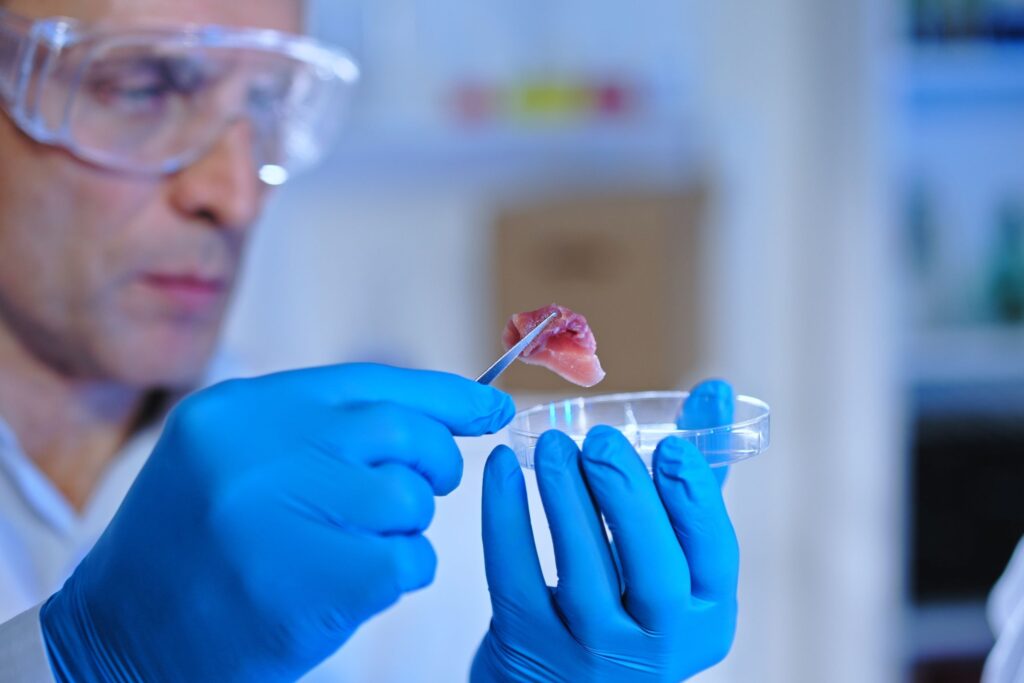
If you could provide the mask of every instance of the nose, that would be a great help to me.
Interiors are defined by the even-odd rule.
[[[171,199],[176,208],[190,218],[203,220],[215,227],[238,231],[243,231],[255,222],[261,211],[267,188],[258,177],[253,158],[253,131],[250,123],[243,118],[229,125],[215,144],[203,157],[171,177]]]

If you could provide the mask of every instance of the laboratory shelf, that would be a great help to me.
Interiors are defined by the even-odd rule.
[[[906,366],[907,380],[917,384],[974,384],[979,383],[1024,381],[1024,325],[1016,326],[982,326],[920,331],[910,337]]]
[[[453,179],[461,183],[485,185],[534,178],[586,183],[589,179],[672,181],[698,173],[703,156],[693,126],[684,118],[659,117],[628,122],[604,123],[463,126],[452,124],[421,124],[385,125],[356,122],[343,134],[342,142],[326,164],[336,177],[393,182],[409,179],[418,183],[435,183]]]
[[[349,157],[366,156],[383,151],[402,155],[444,159],[477,158],[542,157],[554,154],[617,153],[649,158],[693,143],[686,120],[649,119],[626,123],[585,123],[575,124],[539,123],[480,125],[371,125],[354,126],[346,136]]]
[[[984,656],[993,646],[993,637],[987,621],[984,601],[966,601],[913,606],[907,610],[907,653],[911,661],[922,661],[937,658]]]
[[[905,50],[900,71],[905,96],[912,107],[925,109],[959,107],[1024,106],[1024,43],[1002,43],[978,41],[957,43],[915,44]]]

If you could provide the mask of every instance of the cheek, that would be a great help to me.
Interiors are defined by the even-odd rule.
[[[132,188],[119,187],[120,183],[53,152],[47,152],[21,166],[29,171],[21,176],[4,173],[6,182],[0,196],[4,209],[0,222],[0,295],[14,302],[24,313],[38,319],[37,323],[53,332],[68,333],[70,328],[110,316],[115,292],[131,265],[132,242],[129,235],[119,234],[146,202],[147,194]]]
[[[147,192],[134,192],[127,188],[113,188],[105,184],[90,183],[88,187],[83,187],[77,213],[73,218],[76,227],[69,239],[72,252],[66,260],[68,284],[80,288],[75,296],[76,314],[86,318],[76,322],[83,325],[94,324],[95,319],[108,325],[127,324],[137,315],[129,295],[131,282],[142,266],[143,255],[153,252],[153,247],[147,243],[148,233],[146,215],[153,196]]]
[[[0,243],[0,295],[22,322],[52,338],[63,338],[71,342],[80,341],[81,329],[101,323],[115,312],[112,282],[114,269],[110,267],[110,260],[99,245],[80,242],[72,232],[51,230],[51,226],[36,224],[14,236],[7,235]]]
[[[73,232],[61,207],[54,202],[45,203],[29,202],[33,211],[5,211],[0,229],[0,295],[15,307],[40,316],[51,317],[66,314],[69,307],[68,294],[75,290],[73,286],[75,266],[74,259]],[[11,203],[5,203],[6,208],[19,208]]]

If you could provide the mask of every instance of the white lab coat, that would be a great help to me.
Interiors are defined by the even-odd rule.
[[[40,603],[59,588],[99,537],[111,518],[155,443],[157,428],[149,429],[132,438],[105,473],[85,510],[78,515],[52,484],[23,453],[13,432],[0,419],[0,625],[0,683],[41,683],[52,679],[43,652],[37,617],[32,613],[12,623],[12,619]]]
[[[1006,570],[991,593],[988,606],[988,617],[997,641],[987,660],[983,676],[983,683],[1024,683],[1024,539],[1021,540]]]

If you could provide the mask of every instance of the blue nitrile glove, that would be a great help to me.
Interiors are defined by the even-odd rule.
[[[695,386],[685,401],[681,412],[676,422],[679,429],[707,429],[731,424],[734,418],[735,404],[734,392],[731,385],[721,380],[707,380]],[[728,467],[717,467],[712,470],[722,486],[728,475]],[[716,447],[715,441],[720,441],[723,448],[728,444],[729,438],[726,434],[710,436],[712,446]]]
[[[544,434],[536,447],[537,478],[553,540],[558,571],[557,588],[546,587],[534,545],[522,472],[513,452],[502,446],[492,453],[485,471],[483,517],[484,549],[493,610],[493,621],[473,663],[472,682],[678,682],[719,662],[729,650],[735,632],[738,546],[715,476],[695,447],[675,437],[662,442],[655,453],[653,479],[627,440],[615,428],[597,427],[589,434],[582,451],[565,435],[557,431]],[[618,556],[617,564],[605,535],[601,513],[611,530]]]
[[[437,557],[422,533],[432,519],[435,495],[450,493],[460,482],[463,461],[452,435],[479,435],[501,429],[515,413],[511,400],[502,392],[453,375],[351,364],[223,383],[186,399],[172,412],[159,443],[103,536],[63,587],[43,606],[41,624],[55,675],[60,682],[122,681],[243,682],[293,681],[339,648],[360,624],[396,601],[402,593],[427,586],[433,579]]]

